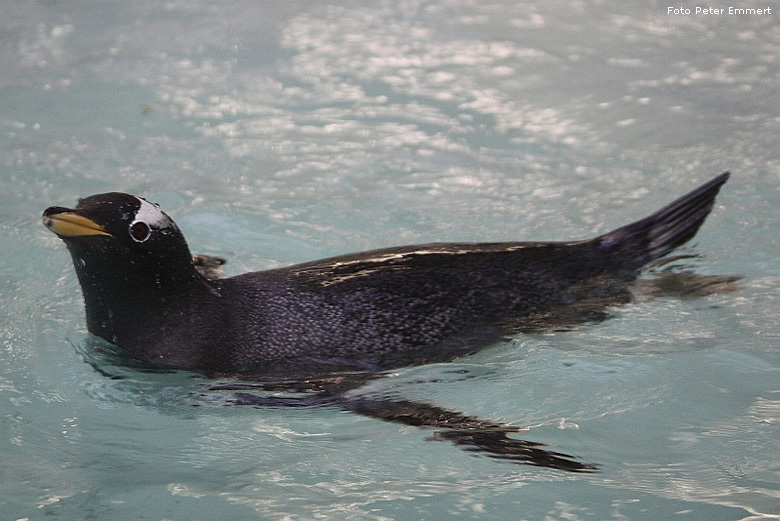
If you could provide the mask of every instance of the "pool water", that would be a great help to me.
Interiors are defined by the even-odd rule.
[[[607,519],[764,520],[780,518],[780,218],[779,12],[749,15],[668,14],[666,5],[640,2],[471,2],[438,0],[389,3],[339,2],[8,2],[0,7],[0,425],[0,509],[3,519],[132,520],[425,520],[456,519],[567,520]],[[732,172],[711,215],[676,266],[706,276],[739,276],[739,284],[702,297],[644,296],[611,312],[611,319],[565,331],[523,335],[451,363],[401,369],[371,383],[363,392],[427,403],[528,429],[513,436],[600,466],[597,473],[575,473],[498,461],[434,439],[435,431],[379,421],[333,407],[231,407],[227,383],[184,372],[152,371],[136,366],[86,333],[81,292],[66,247],[39,222],[44,207],[73,205],[79,197],[113,190],[139,194],[161,205],[181,226],[193,251],[226,258],[228,275],[380,247],[438,241],[566,240],[591,237],[644,216],[726,169]]]

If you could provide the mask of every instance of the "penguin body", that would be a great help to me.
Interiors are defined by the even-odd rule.
[[[603,317],[609,306],[630,300],[629,286],[644,266],[691,239],[713,207],[715,196],[729,177],[726,172],[644,219],[590,240],[572,242],[438,243],[377,250],[220,279],[208,279],[198,272],[181,231],[162,210],[142,198],[115,192],[82,198],[74,209],[51,207],[44,212],[43,223],[67,243],[83,290],[89,332],[115,344],[136,358],[160,366],[214,374],[265,375],[307,375],[346,371],[379,371],[407,365],[448,360],[480,349],[514,332],[564,326]]]

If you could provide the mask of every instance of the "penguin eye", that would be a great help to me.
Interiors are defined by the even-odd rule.
[[[146,241],[150,237],[151,233],[151,229],[145,222],[141,221],[135,221],[130,225],[129,229],[129,233],[132,239],[138,243],[142,243]]]

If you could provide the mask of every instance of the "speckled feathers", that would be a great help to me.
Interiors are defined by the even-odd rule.
[[[714,198],[729,176],[726,172],[646,218],[590,240],[571,242],[441,243],[376,250],[223,279],[208,279],[197,271],[185,239],[173,221],[155,205],[129,194],[110,193],[84,197],[74,209],[51,207],[44,212],[44,223],[67,243],[83,289],[89,331],[118,345],[136,358],[157,365],[205,372],[250,375],[297,375],[359,370],[378,371],[405,365],[446,360],[481,349],[508,334],[602,318],[609,307],[630,300],[628,288],[645,264],[668,253],[693,237],[713,207]]]

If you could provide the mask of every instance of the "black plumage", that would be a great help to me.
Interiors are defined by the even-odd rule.
[[[44,224],[63,239],[71,253],[84,294],[89,332],[119,346],[133,357],[164,367],[243,375],[307,375],[356,370],[379,371],[399,366],[451,359],[479,349],[513,332],[569,325],[584,320],[601,318],[609,306],[629,300],[628,287],[648,262],[663,256],[692,238],[712,208],[717,193],[730,174],[724,173],[646,218],[590,240],[571,242],[441,243],[376,250],[227,278],[207,278],[198,271],[183,235],[173,221],[156,206],[140,198],[122,193],[104,193],[81,199],[75,209],[49,207],[43,214]]]
[[[50,207],[43,214],[43,223],[65,241],[70,250],[85,299],[87,323],[90,333],[120,346],[129,356],[158,367],[193,370],[210,375],[230,373],[243,381],[210,386],[210,392],[235,392],[227,403],[252,406],[336,406],[351,412],[394,423],[437,429],[432,439],[449,441],[465,450],[501,460],[575,472],[596,472],[598,466],[578,461],[576,457],[547,449],[542,443],[516,439],[521,428],[486,420],[431,404],[355,390],[383,374],[382,370],[434,361],[445,361],[480,349],[513,332],[566,327],[586,320],[602,319],[610,306],[629,301],[629,289],[645,265],[663,256],[693,237],[713,207],[715,196],[730,174],[724,173],[648,217],[585,242],[441,243],[393,248],[331,258],[274,270],[219,279],[215,273],[223,261],[211,257],[192,256],[182,233],[166,214],[144,199],[123,193],[100,194],[81,199],[75,209]],[[683,293],[714,285],[728,289],[735,277],[697,277],[691,274],[675,278],[671,289],[662,285],[654,290],[680,290],[678,278],[687,280]]]

